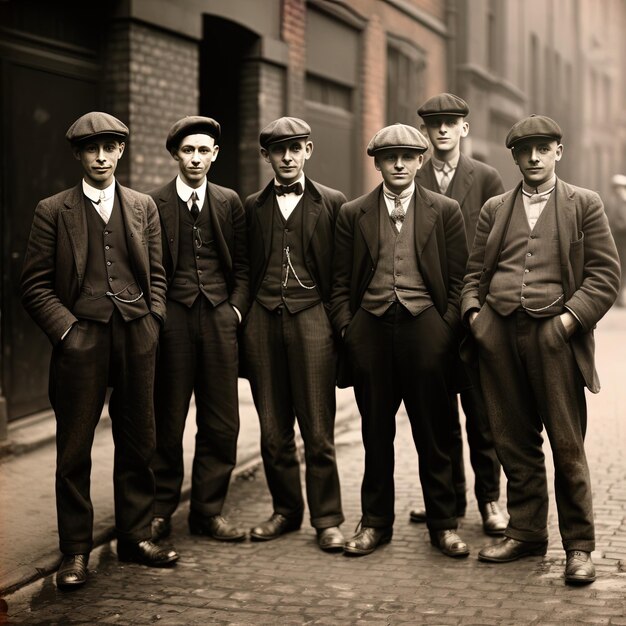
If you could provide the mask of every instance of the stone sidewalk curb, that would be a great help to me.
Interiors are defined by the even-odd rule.
[[[51,574],[57,570],[61,560],[61,555],[57,547],[47,553],[37,558],[38,567],[30,566],[20,566],[0,578],[0,599],[37,580]],[[335,434],[348,430],[350,421],[358,415],[354,402],[347,399],[340,403],[338,399],[335,426]],[[93,536],[94,540],[94,549],[110,541],[115,537],[113,515],[99,522],[94,522]],[[9,454],[26,454],[54,440],[54,434],[43,437],[30,437],[28,441],[20,442],[11,445]],[[260,448],[237,462],[231,480],[261,465]],[[35,427],[40,428],[41,419],[46,416],[50,419],[50,413],[37,415],[32,421]],[[181,503],[189,499],[191,488],[187,486],[181,491]],[[301,437],[297,437],[297,450],[302,451]]]

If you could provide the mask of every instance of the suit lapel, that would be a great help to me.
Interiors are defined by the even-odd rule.
[[[87,254],[88,236],[87,223],[85,213],[85,199],[82,189],[82,183],[79,183],[67,197],[62,213],[63,220],[71,244],[78,275],[81,281],[84,275],[87,261]]]
[[[564,291],[568,297],[571,294],[570,289],[574,283],[574,277],[570,275],[570,264],[569,260],[570,242],[577,239],[578,235],[576,223],[576,207],[565,185],[558,177],[555,192],[555,211],[559,241],[560,261],[563,285]]]
[[[170,254],[175,266],[178,254],[179,236],[179,219],[178,196],[176,190],[176,178],[163,190],[163,192],[158,199],[158,207]]]
[[[232,270],[232,261],[230,253],[223,234],[223,224],[228,220],[228,208],[225,198],[214,186],[207,182],[207,188],[206,201],[208,205],[209,214],[212,226],[214,237],[217,244],[220,256],[226,264],[228,271]]]
[[[307,250],[309,246],[315,230],[316,225],[322,209],[321,197],[313,192],[309,187],[311,183],[305,177],[305,190],[303,196],[303,250]]]
[[[359,220],[359,226],[364,239],[369,251],[374,268],[377,264],[379,248],[379,206],[381,201],[382,187],[382,183],[370,193],[365,199],[361,208],[362,214]]]
[[[273,220],[274,196],[272,189],[274,182],[272,179],[256,200],[256,208],[255,215],[263,240],[265,259],[269,259],[271,248],[271,244]]]
[[[425,247],[435,225],[437,219],[438,213],[430,200],[422,191],[421,187],[417,184],[415,194],[415,213],[414,218],[415,238],[418,260],[421,259]]]
[[[434,168],[431,159],[429,159],[422,169],[418,171],[418,174],[416,178],[416,181],[427,189],[435,192],[440,194],[440,189],[434,172]]]
[[[461,206],[472,184],[474,176],[474,167],[470,160],[461,153],[457,166],[453,180],[451,182],[451,186],[450,197],[456,200]]]
[[[143,258],[142,250],[143,210],[133,193],[128,189],[116,182],[116,191],[119,195],[121,208],[126,231],[126,239],[130,257],[136,262],[141,262]],[[146,267],[140,267],[145,273]],[[136,266],[138,270],[140,266]]]
[[[489,238],[489,244],[485,251],[484,266],[491,274],[494,270],[500,255],[517,196],[521,191],[522,182],[520,182],[515,189],[501,197],[500,204],[496,206],[494,221]]]

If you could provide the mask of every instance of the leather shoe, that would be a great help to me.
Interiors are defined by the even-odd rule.
[[[459,558],[468,556],[470,552],[467,545],[453,529],[445,529],[443,530],[436,530],[430,531],[430,536],[431,544],[439,549],[444,554],[451,557]]]
[[[426,511],[423,507],[422,509],[415,509],[410,511],[410,521],[414,523],[426,523],[427,520]],[[460,507],[457,504],[457,517],[460,518],[465,516],[465,507]]]
[[[544,556],[547,551],[547,541],[531,542],[523,541],[519,541],[509,537],[505,537],[505,539],[496,544],[485,547],[478,553],[478,560],[497,563],[511,562],[523,557],[532,556]]]
[[[151,539],[153,542],[157,542],[162,539],[170,536],[172,531],[171,520],[169,517],[161,517],[157,516],[152,519],[151,524]]]
[[[339,527],[334,526],[321,529],[317,529],[317,539],[319,547],[324,551],[333,552],[343,550],[345,539]]]
[[[589,552],[578,550],[568,550],[566,554],[565,579],[566,583],[573,584],[589,584],[596,580],[596,571]]]
[[[496,500],[479,504],[479,509],[483,522],[483,530],[488,535],[494,536],[503,535],[508,525],[507,519]]]
[[[393,531],[392,527],[379,528],[363,526],[353,537],[344,544],[344,554],[349,555],[367,555],[373,552],[380,545],[385,544],[390,542],[392,537]]]
[[[285,533],[299,530],[302,521],[291,520],[278,513],[273,513],[269,519],[252,528],[250,532],[251,539],[257,541],[266,541],[275,539]]]
[[[414,523],[426,523],[426,513],[425,509],[416,509],[410,511],[410,521]]]
[[[178,553],[172,547],[161,547],[149,540],[140,541],[135,543],[118,540],[117,549],[118,559],[123,562],[134,562],[153,567],[167,567],[175,564],[179,557]]]
[[[76,554],[74,555],[64,555],[56,576],[56,583],[58,588],[64,590],[74,589],[82,585],[86,582],[88,573],[87,566],[89,558],[89,554]]]
[[[189,519],[189,525],[190,533],[194,535],[207,535],[217,540],[229,542],[239,542],[245,540],[246,536],[246,530],[238,527],[226,519],[221,515],[216,515],[208,517],[202,517],[194,514],[190,514]]]

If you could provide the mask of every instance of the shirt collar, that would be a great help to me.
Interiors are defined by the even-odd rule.
[[[104,193],[104,201],[106,202],[112,199],[114,195],[115,191],[115,180],[107,187],[103,190],[97,189],[89,184],[83,178],[82,183],[82,188],[83,192],[92,202],[96,203],[99,201],[101,193]]]
[[[415,191],[415,183],[411,185],[404,190],[400,194],[396,194],[387,188],[387,187],[383,182],[383,194],[388,198],[392,199],[398,196],[403,203],[407,202],[413,195]]]
[[[301,185],[303,190],[305,189],[305,176],[303,172],[301,176],[297,181],[293,181],[293,183],[289,183],[289,185],[294,184],[298,182],[300,182]],[[279,185],[283,185],[275,177],[274,180],[274,184],[275,186]]]
[[[522,188],[522,192],[526,195],[530,196],[536,194],[549,194],[554,188],[556,184],[556,175],[553,175],[550,180],[542,184],[537,187],[532,187],[528,185],[523,180]]]
[[[176,187],[177,193],[183,202],[188,203],[194,190],[198,197],[198,206],[202,207],[204,203],[205,193],[206,195],[207,181],[205,176],[200,186],[196,188],[193,188],[188,185],[181,179],[179,174],[176,179]]]
[[[441,171],[447,165],[449,170],[452,171],[456,169],[460,157],[460,153],[456,157],[449,161],[442,161],[432,156],[431,159],[434,168]]]

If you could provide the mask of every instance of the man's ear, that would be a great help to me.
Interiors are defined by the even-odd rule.
[[[313,142],[308,140],[305,144],[305,160],[308,160],[311,156],[313,152],[314,146]]]
[[[268,163],[270,163],[269,157],[269,153],[265,148],[261,147],[260,150],[260,152],[264,160]]]

